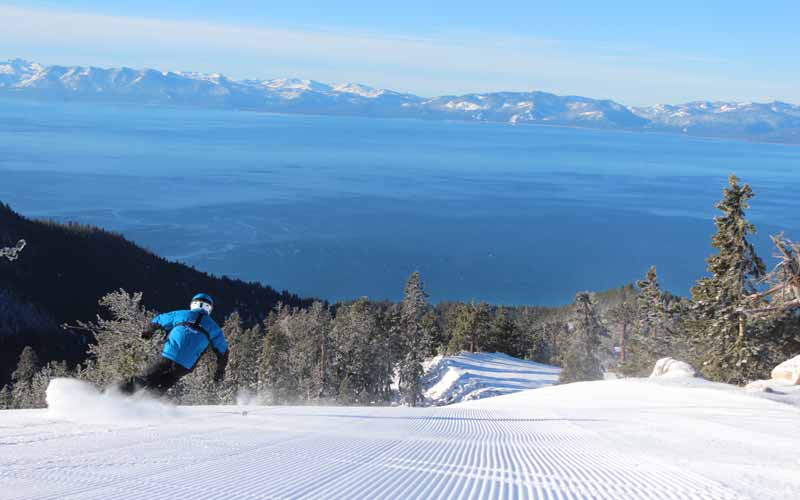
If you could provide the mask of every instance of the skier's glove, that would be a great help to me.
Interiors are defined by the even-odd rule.
[[[151,324],[148,324],[147,328],[141,332],[141,338],[147,340],[151,339],[159,328],[159,326],[153,323],[149,323]]]

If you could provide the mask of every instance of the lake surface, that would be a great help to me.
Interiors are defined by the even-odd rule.
[[[705,269],[716,204],[731,172],[753,185],[756,195],[749,215],[759,228],[758,245],[765,259],[771,255],[767,235],[781,230],[800,240],[800,147],[646,134],[535,126],[262,114],[248,112],[67,103],[42,103],[0,99],[0,200],[24,215],[90,223],[116,231],[163,256],[182,261],[209,272],[264,282],[278,289],[334,300],[360,297],[399,299],[407,275],[419,269],[433,300],[472,299],[511,304],[564,304],[579,290],[618,287],[642,277],[651,264],[657,265],[664,286],[684,295]]]

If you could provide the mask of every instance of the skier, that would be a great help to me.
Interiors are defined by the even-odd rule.
[[[210,316],[213,306],[213,299],[205,293],[199,293],[192,298],[189,310],[178,310],[156,316],[140,336],[145,339],[151,339],[158,329],[166,331],[166,340],[162,353],[162,357],[141,376],[134,377],[119,385],[118,389],[125,394],[132,394],[140,388],[146,389],[162,395],[184,376],[193,370],[197,362],[208,348],[212,348],[218,359],[213,381],[218,382],[222,380],[228,360],[228,348],[227,341],[220,327]]]

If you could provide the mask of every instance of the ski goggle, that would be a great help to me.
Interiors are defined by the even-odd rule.
[[[198,301],[191,301],[190,308],[192,310],[198,309],[202,309],[209,313],[209,315],[212,311],[213,307],[212,305],[207,303],[208,302]]]

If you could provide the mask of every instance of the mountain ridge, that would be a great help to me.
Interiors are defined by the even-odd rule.
[[[762,103],[726,101],[694,101],[681,104],[660,104],[652,106],[629,106],[610,100],[571,95],[561,95],[540,91],[518,92],[505,91],[426,97],[350,82],[330,84],[308,79],[286,78],[232,80],[219,73],[180,72],[145,69],[53,65],[47,66],[21,59],[0,62],[0,95],[48,99],[142,103],[151,105],[172,104],[269,112],[397,118],[572,126],[589,128],[652,131],[701,136],[741,138],[767,142],[800,143],[800,106],[780,101]]]

